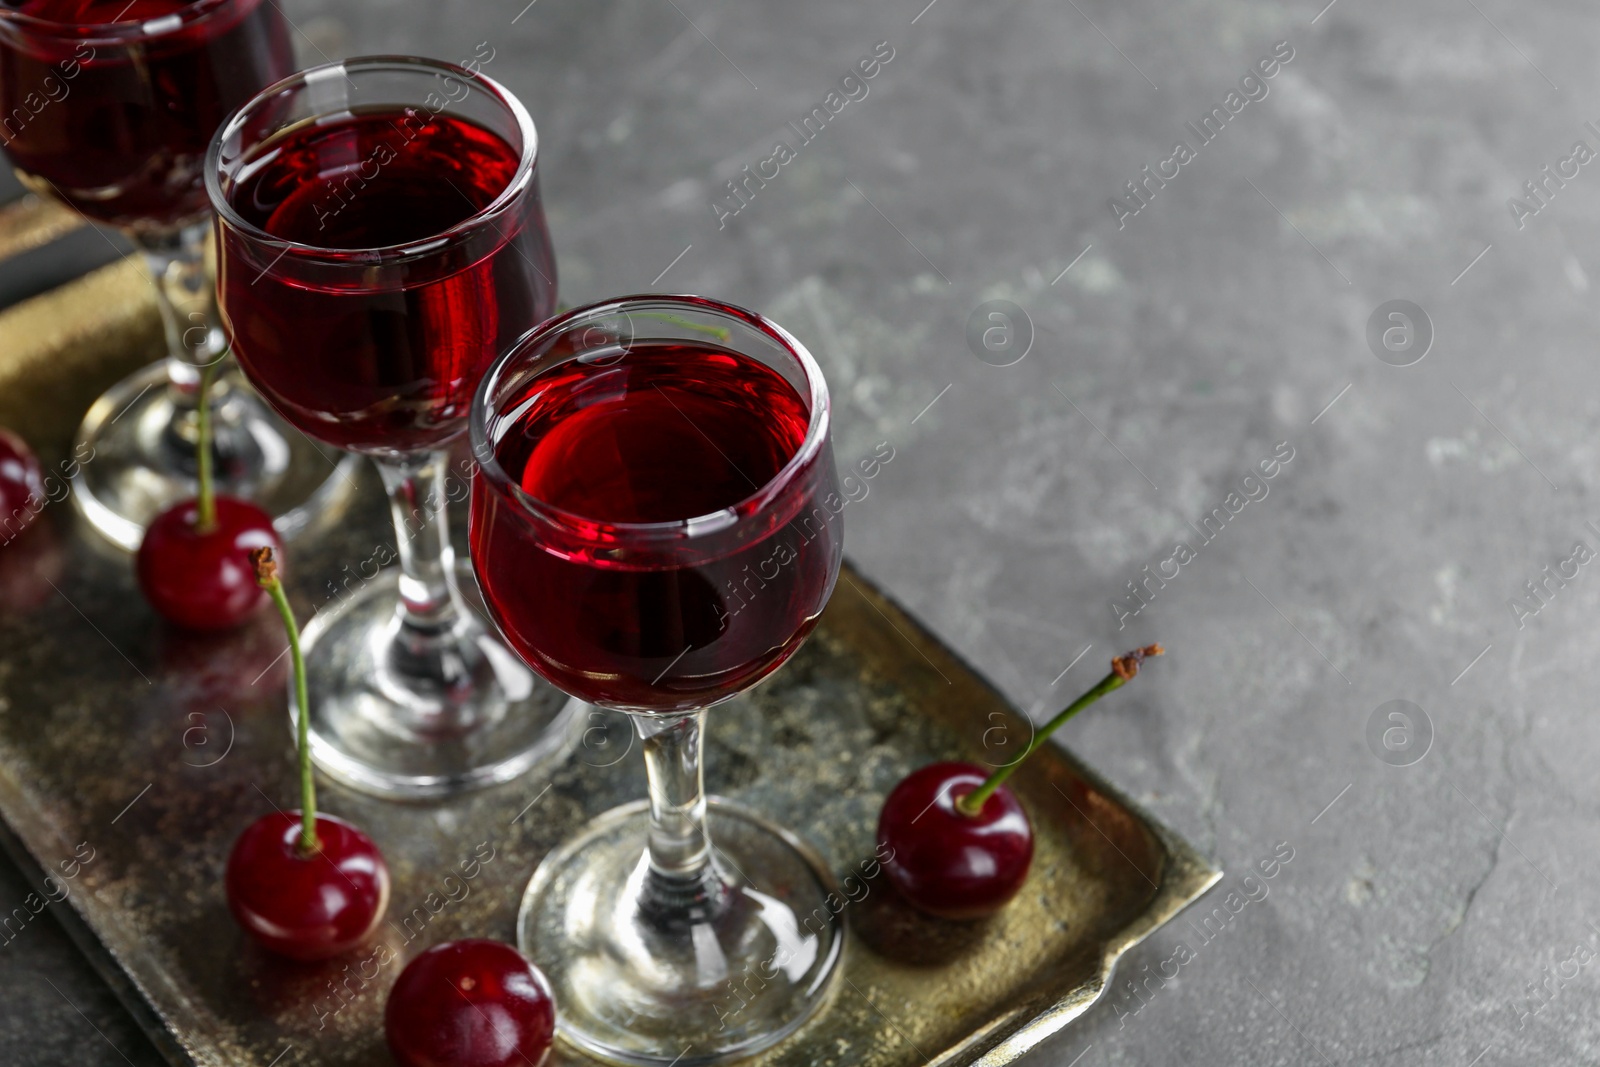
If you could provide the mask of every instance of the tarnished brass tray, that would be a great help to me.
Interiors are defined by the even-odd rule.
[[[0,924],[0,939],[26,935],[32,911],[48,909],[67,926],[176,1065],[387,1065],[381,1030],[383,1000],[403,961],[433,942],[469,935],[511,939],[519,895],[539,859],[594,814],[645,794],[642,764],[625,721],[597,714],[574,730],[572,756],[553,771],[454,803],[390,804],[321,783],[322,806],[365,827],[389,856],[396,882],[385,939],[396,960],[380,966],[371,950],[321,966],[292,965],[272,960],[245,941],[225,911],[220,874],[234,835],[257,815],[296,800],[285,706],[285,646],[271,611],[236,636],[202,639],[167,629],[139,599],[126,556],[93,539],[66,501],[50,504],[39,526],[0,551],[0,807],[7,843],[41,891]],[[851,929],[842,978],[825,1010],[760,1063],[851,1067],[1009,1063],[1088,1008],[1105,987],[1117,958],[1216,882],[1221,872],[1058,747],[1049,746],[1014,779],[1039,829],[1035,866],[1025,893],[995,920],[975,926],[937,922],[910,914],[880,878],[844,910]],[[1030,726],[996,691],[850,567],[813,638],[771,682],[711,715],[706,769],[712,790],[755,807],[806,838],[844,878],[868,864],[880,799],[909,768],[937,758],[982,758],[1026,742]],[[147,285],[135,264],[119,263],[0,315],[0,422],[23,433],[58,472],[77,419],[98,392],[153,353],[159,332]],[[288,567],[296,610],[304,620],[391,534],[375,478],[368,477],[340,510],[290,544]],[[584,1062],[566,1051],[554,1063]]]

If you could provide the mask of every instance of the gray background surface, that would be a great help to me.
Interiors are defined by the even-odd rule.
[[[1583,139],[1600,151],[1599,13],[1572,0],[1338,0],[1161,2],[1153,0],[808,0],[564,0],[288,2],[307,59],[381,51],[468,58],[481,41],[496,51],[485,70],[521,95],[540,124],[543,180],[567,303],[650,289],[704,292],[764,310],[797,332],[824,364],[833,390],[841,464],[889,440],[897,456],[848,515],[848,550],[864,568],[1034,714],[1045,714],[1097,677],[1111,653],[1153,639],[1172,650],[1132,691],[1067,728],[1065,741],[1229,870],[1203,908],[1213,908],[1283,842],[1294,856],[1212,939],[1182,920],[1131,954],[1118,978],[1180,970],[1139,999],[1124,986],[1027,1061],[1038,1065],[1242,1064],[1518,1065],[1600,1063],[1600,967],[1576,965],[1600,944],[1593,889],[1600,866],[1593,670],[1600,577],[1586,568],[1521,621],[1507,601],[1581,542],[1600,550],[1595,380],[1591,276],[1600,273],[1600,163],[1583,168],[1519,229],[1506,201]],[[0,1063],[155,1064],[155,1054],[53,925],[41,921],[0,951]],[[896,50],[878,78],[721,230],[711,205],[724,181],[756,162],[880,40]],[[1219,103],[1250,66],[1286,39],[1295,58],[1121,229],[1106,202]],[[1147,563],[1153,568],[1282,441],[1295,458],[1121,630],[1112,604]],[[991,298],[1024,308],[1035,338],[1022,362],[996,368],[968,349],[968,316]],[[1436,336],[1420,363],[1391,367],[1368,346],[1368,318],[1393,298],[1420,304]],[[1393,732],[1368,744],[1368,720],[1396,698],[1422,708]],[[0,907],[21,900],[23,879],[0,865]]]

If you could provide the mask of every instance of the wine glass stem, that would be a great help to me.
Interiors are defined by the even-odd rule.
[[[461,607],[454,577],[454,559],[446,512],[445,478],[448,454],[441,450],[375,460],[389,497],[399,557],[402,640],[409,636],[426,643],[447,634],[460,619]]]
[[[205,241],[210,222],[200,222],[163,235],[143,235],[135,239],[147,265],[154,286],[165,334],[170,397],[181,411],[192,411],[196,404],[201,370],[225,350],[224,337],[217,311],[216,293],[206,264]]]
[[[713,859],[713,849],[706,827],[707,809],[702,769],[704,709],[685,714],[666,716],[635,715],[634,721],[642,742],[649,782],[651,819],[648,842],[649,870],[639,901],[646,918],[661,928],[674,929],[708,921],[721,910],[727,889]]]

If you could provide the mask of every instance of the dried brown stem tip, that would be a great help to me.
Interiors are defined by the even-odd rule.
[[[1115,657],[1112,662],[1112,671],[1121,679],[1125,681],[1136,676],[1144,659],[1148,657],[1164,655],[1164,648],[1159,644],[1152,644],[1141,648],[1133,650],[1121,656]]]
[[[277,581],[278,573],[278,566],[275,560],[273,550],[269,547],[260,547],[250,551],[249,558],[255,570],[257,580],[259,585],[265,588],[270,586]]]

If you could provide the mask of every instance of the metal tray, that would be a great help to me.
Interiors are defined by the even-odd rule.
[[[401,806],[321,784],[321,806],[363,825],[387,853],[396,882],[383,940],[396,958],[381,967],[370,950],[319,966],[280,963],[251,946],[227,916],[220,877],[233,838],[253,817],[296,798],[286,713],[284,639],[270,610],[237,635],[200,639],[164,627],[137,595],[127,557],[95,539],[61,500],[0,557],[0,839],[41,887],[33,902],[62,920],[175,1065],[387,1065],[380,1020],[386,992],[404,960],[430,944],[464,935],[512,939],[519,894],[539,859],[594,814],[645,794],[643,767],[625,720],[596,712],[573,731],[571,756],[552,771],[456,802]],[[911,914],[881,878],[845,912],[851,929],[842,978],[825,1010],[759,1063],[868,1066],[1009,1063],[1087,1009],[1106,987],[1117,958],[1217,882],[1222,873],[1058,746],[1048,746],[1014,778],[1039,832],[1034,869],[1024,893],[993,921],[949,924]],[[885,793],[908,769],[938,758],[1000,759],[1029,738],[1030,724],[976,673],[847,565],[817,633],[771,682],[711,714],[706,768],[711,789],[759,809],[811,842],[843,878],[871,858],[877,810]],[[124,261],[0,314],[0,422],[26,435],[48,469],[60,470],[77,418],[101,389],[155,354],[160,329],[139,267]],[[391,537],[375,477],[365,476],[343,505],[289,546],[290,590],[302,621],[330,598],[330,588]],[[34,906],[0,919],[0,940],[21,934]],[[553,1064],[585,1062],[559,1049]]]

